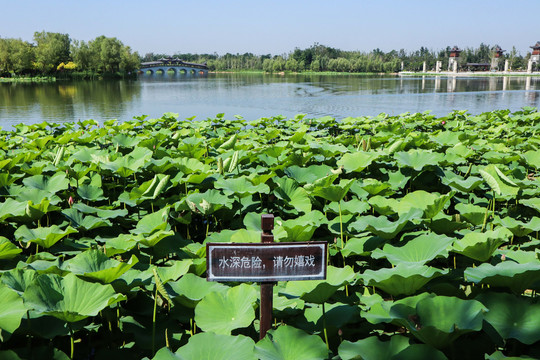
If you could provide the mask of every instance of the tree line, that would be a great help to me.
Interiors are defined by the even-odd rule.
[[[33,43],[13,38],[0,38],[0,76],[26,75],[67,76],[77,74],[81,77],[110,74],[124,75],[135,72],[140,64],[140,57],[137,52],[132,52],[131,47],[124,45],[118,38],[100,36],[89,42],[73,40],[66,34],[41,31],[43,32],[34,32]]]
[[[206,63],[211,71],[251,71],[282,72],[286,71],[297,72],[309,71],[320,72],[330,71],[335,72],[380,73],[391,73],[403,70],[412,71],[422,71],[424,61],[428,70],[435,70],[436,62],[441,60],[443,69],[447,69],[451,46],[436,51],[423,47],[415,51],[408,52],[403,49],[385,52],[377,48],[369,52],[355,51],[345,51],[316,43],[305,49],[296,48],[288,54],[276,55],[267,54],[263,55],[255,55],[251,53],[219,55],[215,53],[210,54],[177,53],[172,56],[191,62],[200,63]],[[458,62],[463,66],[467,63],[490,63],[497,45],[492,46],[482,43],[476,48],[463,48]],[[504,60],[508,59],[512,70],[525,70],[531,53],[521,56],[514,47],[509,51],[503,54],[500,66],[504,66]],[[169,54],[160,54],[148,53],[143,56],[142,61],[154,61],[164,57],[169,57]]]
[[[142,57],[115,37],[100,36],[88,42],[73,40],[66,34],[41,31],[34,33],[33,42],[10,38],[0,38],[0,76],[31,75],[73,76],[77,74],[82,77],[111,74],[134,74],[139,67],[141,62],[158,60],[164,57],[170,57],[170,54],[147,53]],[[172,55],[185,61],[199,63],[206,63],[210,71],[233,71],[300,72],[309,71],[318,72],[391,73],[403,70],[412,71],[422,71],[425,61],[428,70],[434,70],[437,61],[441,61],[443,70],[448,67],[448,60],[452,46],[437,51],[422,47],[418,50],[408,52],[403,49],[385,52],[377,48],[368,52],[342,50],[315,43],[306,49],[296,48],[289,53],[278,55],[256,55],[252,53],[218,55],[217,53],[209,54],[176,53]],[[478,48],[463,48],[459,60],[460,64],[473,63],[490,63],[496,47],[481,43]],[[503,60],[508,59],[511,70],[525,70],[531,53],[521,56],[514,47],[503,55]],[[503,66],[504,60],[499,65]]]

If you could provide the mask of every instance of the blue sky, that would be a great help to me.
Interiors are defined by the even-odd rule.
[[[20,38],[31,42],[35,31],[68,33],[72,39],[87,41],[101,35],[116,37],[142,55],[148,52],[163,53],[227,53],[284,54],[298,48],[305,48],[317,43],[345,50],[370,51],[376,47],[384,51],[404,49],[408,51],[416,50],[423,46],[433,50],[439,50],[447,46],[476,47],[482,42],[490,45],[499,44],[503,49],[511,50],[513,45],[523,56],[540,37],[539,23],[540,0],[450,0],[371,0],[367,1],[337,0],[330,1],[284,0],[265,1],[229,0],[164,0],[160,1],[120,0],[0,0],[2,19],[0,23],[0,38]]]

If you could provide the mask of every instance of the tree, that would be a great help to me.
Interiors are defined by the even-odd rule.
[[[35,53],[35,66],[41,73],[49,73],[55,70],[60,63],[70,61],[70,43],[71,41],[68,34],[52,33],[43,31],[34,33],[34,40],[36,44]]]

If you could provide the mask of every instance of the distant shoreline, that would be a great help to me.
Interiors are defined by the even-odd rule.
[[[488,71],[466,72],[436,72],[432,71],[428,72],[415,72],[403,71],[397,74],[400,76],[427,76],[425,75],[434,76],[440,76],[463,77],[503,77],[507,76],[509,77],[513,77],[517,76],[524,77],[540,76],[540,72],[534,72],[530,73],[522,72],[492,72]]]

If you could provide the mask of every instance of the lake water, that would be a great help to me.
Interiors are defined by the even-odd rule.
[[[61,81],[45,84],[15,83],[0,83],[0,127],[9,128],[16,123],[59,122],[92,119],[102,121],[110,119],[127,120],[143,114],[156,118],[167,112],[179,113],[180,118],[195,117],[202,120],[224,112],[227,119],[239,114],[248,120],[279,115],[291,117],[297,114],[305,114],[309,117],[331,116],[340,119],[350,116],[376,115],[383,112],[392,115],[430,110],[437,115],[442,116],[454,110],[468,110],[472,115],[497,109],[508,109],[515,111],[525,106],[538,107],[540,102],[540,77],[510,77],[360,76],[232,74],[184,75],[145,75],[130,81],[85,81],[69,82]]]

